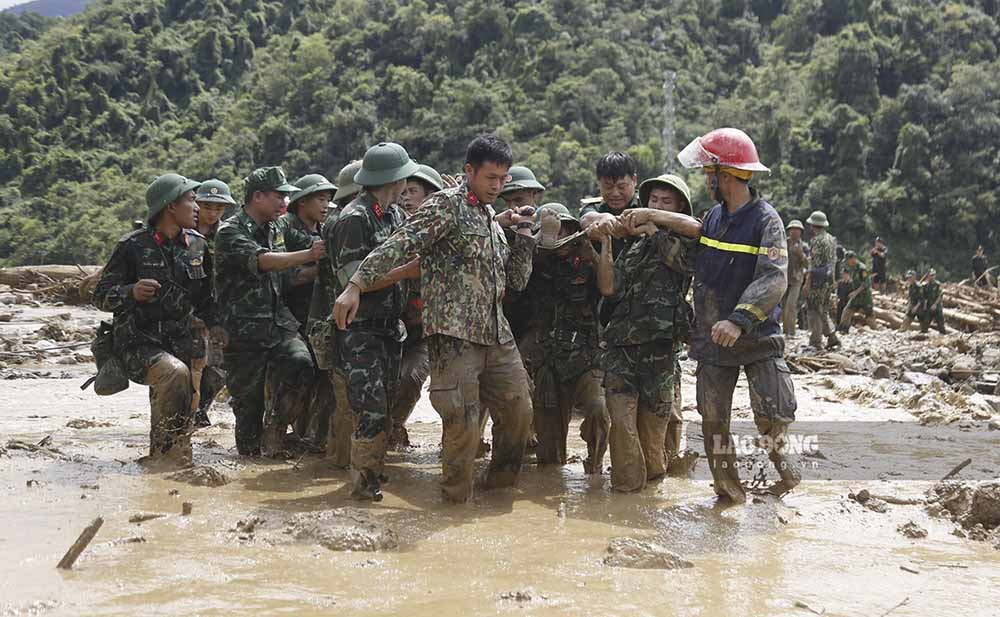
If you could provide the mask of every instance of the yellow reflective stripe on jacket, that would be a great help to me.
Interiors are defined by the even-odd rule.
[[[759,321],[764,321],[767,317],[767,315],[757,307],[751,304],[740,304],[735,307],[735,310],[744,310],[749,312],[755,316]]]
[[[734,252],[756,255],[768,255],[771,249],[764,247],[759,247],[751,245],[724,242],[707,237],[703,235],[700,239],[700,243],[715,249],[723,251]],[[780,256],[787,256],[787,249],[783,248],[776,248],[777,251]]]

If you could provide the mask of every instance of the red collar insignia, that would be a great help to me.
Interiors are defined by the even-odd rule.
[[[155,231],[153,235],[154,240],[158,247],[162,247],[167,241],[167,238],[159,231]]]
[[[468,202],[472,205],[478,205],[481,203],[480,202],[476,195],[470,191],[468,194],[467,198]]]
[[[375,202],[372,207],[372,209],[375,214],[379,219],[383,218],[385,211],[378,202]]]

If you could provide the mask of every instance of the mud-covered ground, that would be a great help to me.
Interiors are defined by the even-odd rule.
[[[804,483],[781,501],[768,499],[725,510],[716,505],[703,461],[692,479],[667,479],[636,495],[611,494],[607,477],[586,477],[579,459],[563,468],[526,466],[518,490],[482,494],[469,506],[443,506],[437,494],[439,424],[425,397],[411,425],[412,451],[390,454],[384,502],[365,506],[348,499],[347,475],[314,458],[281,462],[242,460],[233,449],[231,412],[223,401],[212,407],[213,427],[195,434],[195,463],[215,469],[179,479],[143,471],[135,462],[147,448],[148,412],[146,388],[134,385],[120,395],[103,399],[78,386],[94,368],[80,350],[57,350],[28,357],[0,355],[0,615],[229,615],[233,614],[358,615],[522,614],[545,615],[865,615],[996,615],[996,590],[1000,581],[1000,549],[947,517],[931,516],[924,505],[875,504],[847,497],[866,489],[879,496],[919,499],[958,463],[973,459],[957,476],[971,483],[1000,477],[1000,433],[990,396],[964,404],[973,393],[946,382],[917,384],[900,381],[909,369],[900,349],[948,348],[947,340],[861,331],[843,353],[856,367],[794,375],[800,405],[796,430],[811,447],[802,459]],[[49,320],[64,321],[70,330],[91,328],[102,314],[89,309],[15,306],[0,329],[7,351],[39,344],[38,329]],[[71,572],[54,568],[81,530],[99,515],[106,522]],[[693,366],[687,363],[684,387],[690,447],[703,449],[693,403]],[[751,419],[745,384],[741,382],[734,415],[738,421]],[[891,368],[889,379],[873,379],[862,355]],[[918,401],[932,395],[941,418],[926,422]],[[978,351],[974,343],[968,355],[989,362],[989,345]],[[578,457],[586,450],[573,429],[571,448]],[[802,353],[802,335],[788,344],[793,355]],[[153,513],[166,516],[131,523]]]

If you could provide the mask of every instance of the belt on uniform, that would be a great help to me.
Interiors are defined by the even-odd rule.
[[[355,320],[350,325],[351,328],[356,328],[378,330],[389,330],[394,331],[398,328],[399,319],[388,319],[373,319]]]

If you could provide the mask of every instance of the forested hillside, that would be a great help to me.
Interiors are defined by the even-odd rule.
[[[317,170],[331,175],[377,140],[399,140],[415,158],[444,170],[458,169],[466,142],[477,132],[494,128],[513,142],[517,161],[531,166],[550,189],[545,198],[571,203],[594,192],[593,161],[606,150],[626,148],[639,159],[644,177],[659,172],[692,137],[718,125],[741,126],[755,138],[774,175],[759,179],[760,190],[789,218],[824,208],[842,242],[860,249],[877,233],[889,240],[896,268],[932,263],[963,277],[976,242],[996,251],[1000,154],[1000,18],[996,1],[950,3],[931,0],[678,0],[669,2],[554,0],[485,3],[472,0],[201,0],[100,0],[73,18],[35,27],[0,55],[0,263],[101,262],[114,241],[144,209],[144,185],[167,169],[200,178],[216,176],[234,184],[254,166],[281,163],[291,176]],[[708,205],[702,181],[692,176],[701,208]],[[3,23],[0,38],[14,28]]]

